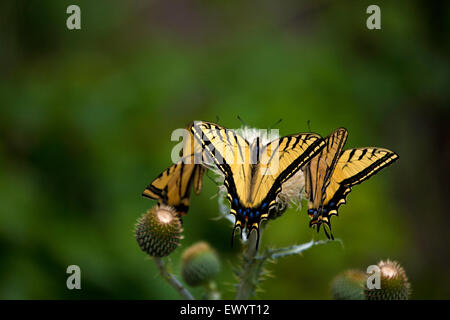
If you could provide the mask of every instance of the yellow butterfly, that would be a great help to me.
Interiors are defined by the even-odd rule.
[[[195,153],[193,147],[193,139],[185,136],[185,144],[190,143],[187,147],[191,149],[183,149],[187,155],[164,171],[147,186],[142,195],[151,199],[157,200],[159,205],[163,204],[174,207],[180,217],[185,215],[189,208],[191,187],[195,193],[199,194],[202,188],[203,178],[206,168],[200,164],[196,164]],[[191,135],[190,131],[186,131]],[[187,130],[191,128],[188,126]]]
[[[317,156],[312,159],[304,168],[305,178],[305,186],[306,196],[308,200],[308,213],[311,219],[310,226],[317,225],[317,230],[319,231],[321,224],[325,223],[331,231],[330,217],[334,215],[338,216],[338,209],[340,205],[346,203],[346,197],[351,190],[352,186],[359,184],[398,159],[398,155],[388,149],[371,147],[359,148],[342,151],[344,145],[347,139],[348,133],[345,128],[340,128],[336,130],[325,139],[326,145]],[[330,237],[325,228],[324,229],[328,239]]]
[[[231,204],[230,213],[236,217],[233,236],[236,228],[246,229],[248,234],[255,229],[257,233],[257,247],[259,239],[259,226],[262,220],[268,219],[271,210],[275,208],[277,196],[282,188],[282,184],[290,178],[318,153],[325,145],[323,138],[316,134],[310,133],[304,133],[289,135],[275,140],[263,146],[259,139],[249,142],[234,131],[210,122],[195,121],[191,128],[191,131],[205,153],[224,176],[224,184],[227,189],[227,198]]]

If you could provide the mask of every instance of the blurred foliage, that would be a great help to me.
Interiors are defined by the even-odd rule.
[[[360,186],[355,187],[338,218],[333,219],[334,235],[344,240],[345,248],[332,244],[311,249],[302,256],[289,257],[270,267],[274,276],[263,284],[262,299],[330,299],[329,282],[339,271],[388,257],[401,261],[412,282],[413,298],[450,298],[450,233],[446,230],[450,222],[447,205],[450,155],[449,102],[449,1],[378,1],[382,14],[382,30],[370,31],[365,26],[369,1],[348,2],[328,0],[312,1],[182,1],[93,1],[7,0],[0,3],[0,299],[88,299],[92,298],[155,299],[179,298],[159,276],[153,263],[141,252],[132,233],[136,219],[154,203],[140,196],[146,185],[170,164],[171,132],[194,120],[216,120],[230,128],[240,127],[237,114],[251,126],[267,128],[281,118],[280,134],[308,131],[308,119],[312,130],[325,136],[341,125],[351,132],[346,147],[373,146],[387,147],[399,153],[401,160]],[[202,239],[212,244],[224,262],[217,283],[225,298],[233,298],[231,267],[240,251],[229,246],[231,229],[226,221],[212,221],[218,214],[215,185],[206,177],[202,195],[193,198],[190,211],[183,221],[185,248]],[[307,213],[290,210],[281,218],[268,224],[262,245],[282,246],[325,237],[309,230]],[[82,290],[67,291],[65,268],[74,263],[82,269]],[[67,5],[77,3],[82,9],[82,30],[66,30]],[[179,275],[180,249],[169,257],[174,272]]]

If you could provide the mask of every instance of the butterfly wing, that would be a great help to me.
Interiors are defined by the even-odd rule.
[[[329,187],[327,190],[326,204],[334,203],[337,209],[341,204],[345,203],[345,197],[351,190],[352,186],[359,184],[372,176],[385,167],[388,166],[394,162],[400,157],[394,152],[384,148],[358,148],[344,151],[339,159]],[[337,212],[332,212],[333,214],[337,214]]]
[[[260,161],[257,166],[252,177],[251,188],[251,196],[248,200],[248,204],[259,205],[262,203],[267,203],[270,211],[275,204],[276,197],[282,189],[282,184],[292,177],[306,164],[320,152],[325,145],[323,138],[316,134],[310,133],[302,133],[282,137],[273,141],[265,146],[261,152]]]
[[[259,241],[259,226],[262,220],[268,219],[270,211],[276,206],[277,195],[282,191],[282,185],[293,176],[324,147],[325,143],[321,136],[311,133],[304,133],[300,134],[289,135],[275,140],[263,147],[259,156],[260,161],[253,168],[249,197],[246,201],[246,205],[250,208],[249,215],[246,215],[247,221],[247,232],[250,233],[254,228],[257,232],[258,236],[257,245]]]
[[[318,155],[311,160],[304,170],[305,176],[305,189],[306,197],[308,200],[308,213],[311,219],[311,225],[314,225],[320,217],[320,210],[325,200],[326,194],[326,190],[331,180],[331,177],[334,171],[343,147],[347,139],[348,133],[345,128],[340,128],[336,130],[325,139],[325,146]]]
[[[159,204],[163,204],[174,207],[179,215],[182,216],[186,214],[189,208],[190,192],[192,184],[194,185],[194,189],[197,195],[201,189],[204,170],[199,164],[188,164],[182,161],[181,161],[171,166],[163,172],[147,186],[142,195],[151,199],[157,200]]]
[[[227,197],[230,202],[237,202],[244,204],[244,199],[248,198],[249,190],[249,182],[251,177],[250,150],[249,143],[243,138],[232,130],[223,127],[210,122],[200,121],[196,121],[192,127],[191,131],[203,150],[206,161],[212,161],[215,166],[223,173],[225,179],[224,182],[228,192]]]
[[[163,172],[147,186],[142,195],[151,199],[157,200],[159,204],[163,204],[174,207],[180,216],[185,215],[189,208],[191,187],[193,187],[195,193],[199,194],[202,188],[203,176],[206,170],[201,164],[196,164],[195,157],[196,153],[194,147],[192,134],[187,130],[184,136],[183,153],[188,155],[183,157],[180,161],[170,167]],[[190,129],[189,125],[187,129]]]
[[[333,174],[329,185],[326,190],[326,194],[321,217],[321,222],[325,222],[330,227],[330,217],[334,215],[338,215],[338,207],[346,202],[346,197],[351,191],[353,186],[359,184],[372,176],[384,168],[390,165],[399,158],[396,153],[384,148],[366,147],[368,148],[360,148],[345,150],[340,156]]]
[[[200,165],[195,165],[195,167],[193,175],[193,186],[194,192],[197,196],[199,194],[202,188],[203,184],[203,176],[206,171],[206,168]]]

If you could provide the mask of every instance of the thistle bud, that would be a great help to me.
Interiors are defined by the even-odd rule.
[[[181,269],[181,273],[184,280],[188,285],[193,287],[207,284],[217,275],[220,270],[220,262],[216,253],[206,242],[198,242],[185,250],[182,256]]]
[[[331,288],[333,299],[338,300],[365,300],[364,290],[367,278],[367,275],[361,271],[357,270],[347,270],[335,277],[332,283]]]
[[[157,205],[149,210],[138,220],[135,232],[137,241],[141,249],[149,255],[153,257],[163,257],[168,255],[174,251],[179,245],[182,231],[181,223],[174,209],[171,207],[163,205]]]
[[[409,298],[410,290],[410,285],[404,270],[397,261],[393,261],[388,260],[386,261],[381,261],[377,264],[380,269],[380,289],[371,289],[365,288],[365,295],[367,300],[406,300]]]

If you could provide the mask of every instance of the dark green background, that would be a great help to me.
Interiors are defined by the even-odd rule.
[[[140,196],[145,186],[170,164],[171,132],[194,120],[217,120],[226,127],[239,128],[238,115],[253,127],[267,128],[282,117],[279,127],[281,135],[308,131],[308,119],[312,130],[325,136],[338,127],[345,126],[350,132],[346,147],[378,146],[392,149],[400,155],[399,161],[355,189],[333,223],[334,235],[344,240],[344,249],[336,243],[311,249],[302,256],[289,257],[269,266],[273,276],[264,283],[258,297],[268,299],[329,299],[329,283],[336,274],[348,268],[364,268],[385,258],[397,259],[404,267],[412,283],[413,298],[450,298],[450,243],[448,198],[450,152],[449,111],[449,1],[376,1],[381,8],[382,30],[366,29],[366,9],[373,1],[203,1],[10,1],[0,3],[0,299],[89,299],[93,298],[150,299],[170,299],[179,297],[158,275],[154,263],[141,252],[132,233],[136,219],[155,203]],[[218,215],[215,185],[207,178],[201,195],[193,198],[189,215],[184,219],[185,239],[169,260],[172,270],[178,275],[181,250],[198,240],[206,240],[216,248],[224,264],[217,283],[227,299],[233,297],[231,267],[240,255],[239,248],[230,248],[231,227],[228,222],[210,220]],[[268,225],[262,245],[283,246],[325,237],[310,231],[305,211],[290,210],[281,218]],[[82,267],[82,290],[67,291],[65,270],[70,263]],[[67,5],[77,3],[82,9],[82,30],[66,30]]]

